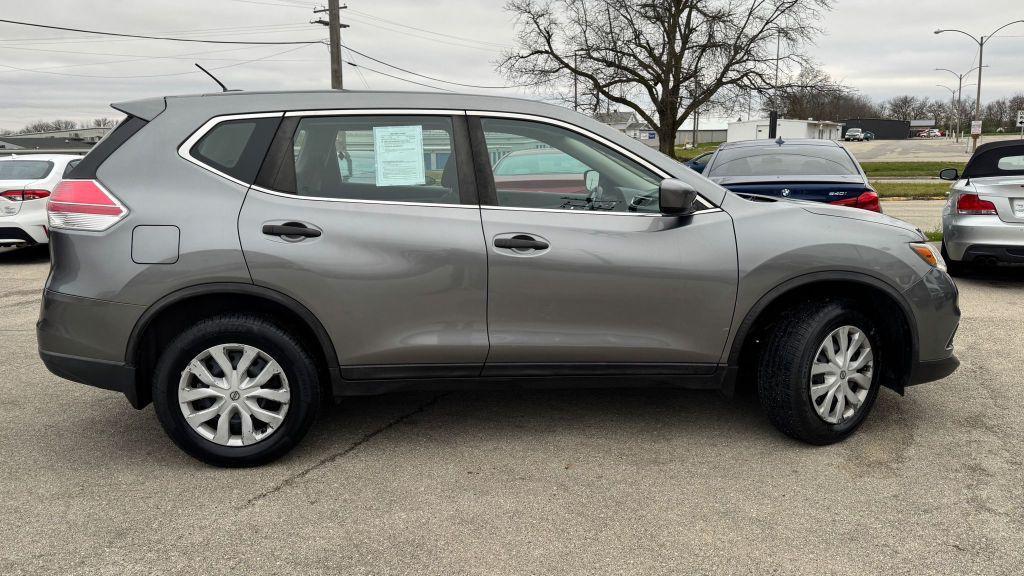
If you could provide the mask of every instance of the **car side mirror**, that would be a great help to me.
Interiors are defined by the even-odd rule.
[[[693,212],[693,205],[697,197],[697,192],[692,186],[680,180],[672,178],[663,179],[659,187],[659,204],[660,210],[663,214],[672,215],[686,215]]]
[[[959,179],[959,171],[955,168],[948,168],[942,169],[939,173],[939,178],[943,180],[951,181],[955,181]]]
[[[590,193],[592,193],[596,191],[599,185],[600,179],[600,174],[595,170],[587,170],[584,174],[584,181],[586,190]]]

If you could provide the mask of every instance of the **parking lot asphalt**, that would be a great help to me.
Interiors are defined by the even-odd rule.
[[[714,393],[671,390],[635,390],[421,393],[350,399],[324,411],[316,428],[297,450],[276,463],[259,469],[227,470],[205,466],[181,453],[164,435],[151,408],[136,412],[118,395],[61,380],[45,370],[36,353],[34,326],[48,264],[44,250],[0,254],[0,574],[235,574],[260,573],[417,574],[1020,574],[1024,559],[1024,392],[1020,368],[1024,363],[1024,275],[1016,271],[987,272],[959,281],[963,322],[956,341],[962,367],[947,379],[910,389],[905,398],[885,389],[862,429],[847,441],[830,447],[810,447],[775,432],[749,394],[730,401]]]
[[[860,162],[893,161],[899,162],[914,161],[951,161],[966,162],[970,157],[969,147],[970,141],[969,137],[958,142],[945,138],[917,138],[898,140],[876,140],[861,142],[841,142],[854,156]],[[1007,134],[1003,135],[984,135],[978,144],[1016,138],[1020,135]]]

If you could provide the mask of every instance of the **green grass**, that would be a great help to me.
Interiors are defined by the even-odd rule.
[[[946,168],[956,168],[962,172],[965,165],[965,162],[862,162],[861,166],[869,177],[917,177],[921,178],[932,177],[937,177],[940,170]]]
[[[927,236],[928,241],[933,242],[941,242],[943,239],[943,232],[939,229],[931,231],[925,232],[926,238]]]
[[[707,152],[711,152],[718,148],[721,142],[700,143],[694,148],[686,149],[681,146],[676,146],[675,149],[676,158],[679,160],[684,162],[690,160]]]
[[[917,199],[940,198],[946,198],[951,184],[946,182],[936,183],[914,183],[892,182],[871,182],[872,187],[876,190],[881,198],[910,198]]]

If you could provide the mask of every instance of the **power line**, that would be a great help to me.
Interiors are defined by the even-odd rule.
[[[345,63],[358,68],[362,68],[375,73],[388,77],[413,84],[441,91],[452,92],[451,90],[411,80],[397,76],[371,68],[357,64],[351,61],[346,60]]]
[[[346,45],[341,45],[352,53],[357,54],[372,61],[376,62],[397,70],[419,77],[434,81],[457,86],[482,89],[505,89],[516,88],[516,86],[490,86],[469,84],[449,81],[415,72],[386,62],[354,49]],[[528,84],[522,86],[528,86]]]
[[[437,38],[421,35],[403,30],[399,30],[364,20],[358,17],[349,16],[349,18],[362,24],[401,34],[405,36],[409,36],[447,45],[463,48],[478,50],[495,53],[501,51],[496,47],[490,47],[475,45],[471,45],[449,41]]]
[[[214,40],[205,39],[185,38],[140,35],[108,32],[57,26],[10,20],[0,18],[0,23],[6,23],[33,27],[91,34],[118,37],[157,40],[198,43],[227,44],[262,45],[306,45],[318,43],[321,40],[299,41],[256,41],[252,42],[244,41]]]
[[[108,79],[132,79],[147,78],[170,77],[181,76],[193,74],[200,74],[201,72],[194,70],[184,72],[174,73],[139,75],[115,76],[78,74],[72,73],[55,72],[39,69],[29,69],[12,66],[5,64],[0,64],[0,67],[18,71],[59,76],[83,78]],[[278,55],[282,55],[308,46],[311,44],[303,44],[261,57],[216,67],[210,68],[210,70],[220,70],[260,61],[263,61]]]
[[[468,42],[488,45],[500,48],[510,48],[510,46],[501,43],[491,42],[438,32],[431,30],[408,25],[350,8],[350,12],[354,13],[361,16],[388,23],[397,26],[423,32],[430,34]]]

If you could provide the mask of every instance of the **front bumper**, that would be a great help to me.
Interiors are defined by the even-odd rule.
[[[969,261],[981,258],[995,257],[1001,261],[1012,262],[1024,262],[1024,225],[1005,222],[994,216],[959,215],[955,216],[946,216],[944,223],[944,241],[947,252],[952,259],[958,261]]]
[[[951,374],[959,367],[960,363],[959,359],[953,354],[946,358],[938,360],[920,361],[913,367],[907,384],[908,386],[930,382],[942,379]]]

